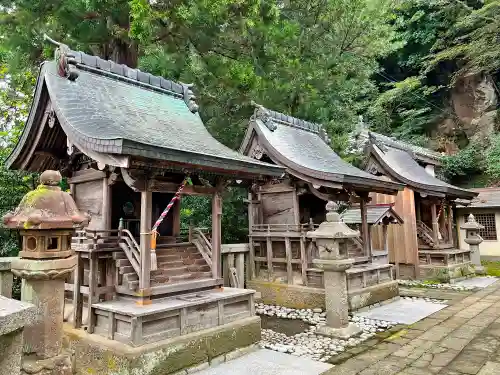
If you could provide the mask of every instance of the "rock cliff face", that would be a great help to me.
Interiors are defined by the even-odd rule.
[[[487,137],[495,131],[497,116],[496,108],[498,101],[498,89],[490,76],[481,74],[469,74],[458,80],[450,93],[450,101],[449,108],[452,115],[440,123],[436,130],[435,139],[443,138],[448,140],[458,133],[462,134],[470,141]],[[458,149],[458,146],[448,141],[441,145],[448,153],[452,153]]]

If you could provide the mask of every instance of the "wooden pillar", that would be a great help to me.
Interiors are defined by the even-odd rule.
[[[102,179],[102,192],[103,196],[102,203],[102,210],[103,230],[111,230],[111,186],[108,182],[107,176]]]
[[[222,205],[222,201],[219,191],[213,195],[212,200],[212,277],[216,279],[221,278],[220,270],[221,266],[221,227]]]
[[[439,243],[439,236],[438,238],[439,225],[437,217],[436,206],[437,205],[433,202],[431,205],[431,212],[432,224],[433,240],[436,247]]]
[[[150,275],[151,259],[150,240],[152,209],[152,192],[148,191],[141,191],[141,206],[140,229],[140,253],[141,265],[139,279],[139,286],[143,299],[140,303],[145,304],[150,303]]]
[[[415,199],[415,203],[416,205],[415,209],[416,213],[416,219],[417,221],[421,221],[421,202],[419,198],[419,200]]]
[[[249,229],[248,227],[249,239],[249,261],[248,259],[249,268],[248,279],[251,280],[256,277],[255,270],[255,249],[252,234],[252,230],[254,223],[254,213],[253,200],[253,196],[252,192],[248,192],[248,221]]]
[[[180,220],[181,210],[181,200],[177,200],[179,201],[176,201],[173,207],[173,220],[172,235],[176,238],[180,236],[180,230],[181,224]]]
[[[445,218],[446,210],[443,206],[441,210],[441,214],[438,218],[438,222],[439,234],[440,236],[445,228],[446,230],[446,220]],[[443,239],[444,241],[444,238]]]
[[[455,246],[455,242],[453,230],[453,209],[451,203],[448,205],[447,224],[447,230],[449,238],[449,242],[453,245]]]
[[[363,242],[363,246],[364,256],[368,256],[370,260],[372,259],[371,246],[369,227],[367,219],[367,196],[361,196],[360,204],[361,222],[362,220],[361,227],[361,233]]]
[[[387,224],[383,224],[382,227],[382,234],[384,251],[389,252],[388,239],[388,226]]]
[[[84,271],[84,267],[80,252],[76,253],[77,258],[77,262],[74,273],[73,305],[73,328],[79,328],[82,326],[83,304],[83,296],[81,293],[81,288],[83,279]],[[90,302],[90,297],[87,301]]]

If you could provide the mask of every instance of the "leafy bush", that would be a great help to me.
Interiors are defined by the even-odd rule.
[[[484,164],[484,159],[482,151],[482,146],[478,143],[472,142],[465,148],[453,155],[446,156],[443,158],[441,171],[446,178],[452,181],[463,177],[480,173],[484,170],[483,162]]]
[[[500,135],[498,134],[490,138],[490,146],[486,150],[485,154],[486,168],[486,172],[492,179],[496,180],[500,180]]]

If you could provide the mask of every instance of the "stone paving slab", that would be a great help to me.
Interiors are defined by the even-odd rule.
[[[445,304],[440,304],[419,300],[414,301],[399,299],[399,300],[362,312],[354,314],[356,315],[371,319],[381,320],[404,324],[412,324],[417,322],[447,307]]]
[[[261,349],[241,357],[204,370],[195,374],[200,375],[318,375],[333,367],[332,365],[305,358],[297,357],[282,353],[265,349]]]
[[[493,277],[475,277],[473,278],[467,279],[462,281],[456,282],[455,285],[457,285],[469,287],[484,288],[494,283],[500,279]]]
[[[363,352],[344,362],[338,362],[334,368],[326,371],[323,375],[482,375],[500,375],[500,282],[496,282],[462,299],[422,320],[403,329]]]

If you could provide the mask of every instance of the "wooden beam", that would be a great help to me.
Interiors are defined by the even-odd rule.
[[[156,192],[171,193],[176,193],[180,185],[172,182],[160,181],[153,179],[148,182],[148,190]],[[184,195],[211,195],[219,191],[214,187],[207,187],[199,185],[186,185],[181,193]]]
[[[71,178],[68,179],[68,183],[71,184],[77,184],[85,182],[93,181],[102,179],[106,177],[106,174],[102,171],[91,169],[86,169],[88,170],[80,171],[76,171]]]

